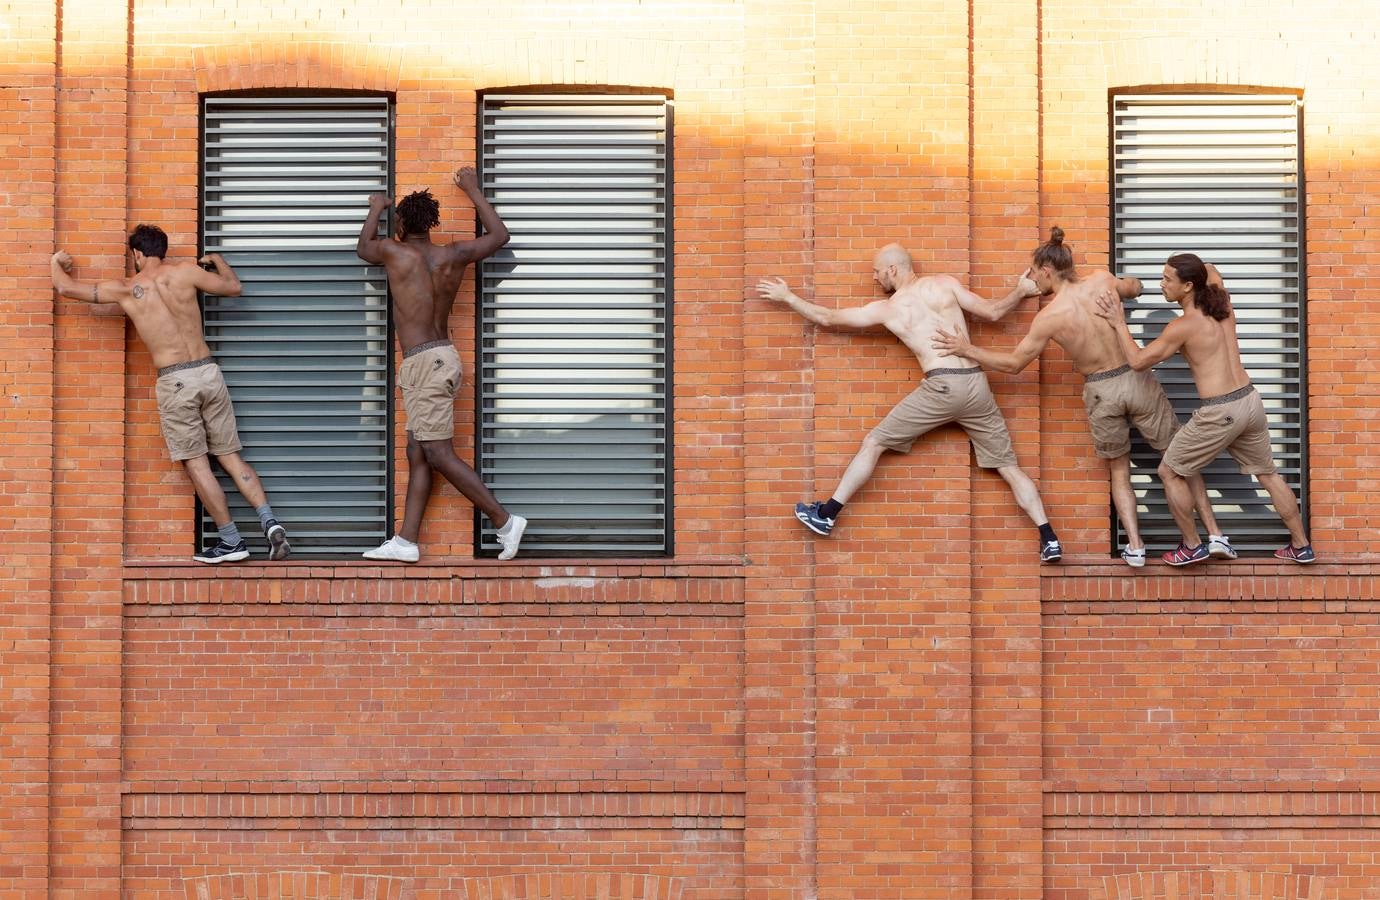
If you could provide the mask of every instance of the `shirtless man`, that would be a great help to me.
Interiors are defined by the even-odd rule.
[[[875,255],[872,278],[891,296],[858,308],[837,310],[818,306],[796,296],[780,278],[762,280],[756,288],[760,297],[785,304],[819,326],[861,329],[882,325],[894,334],[914,353],[927,377],[866,437],[829,501],[796,504],[796,516],[808,529],[827,537],[844,505],[866,483],[885,449],[907,453],[917,437],[945,424],[958,423],[969,434],[979,467],[994,469],[1009,483],[1018,505],[1040,529],[1040,560],[1053,564],[1061,558],[1061,547],[1045,513],[1035,484],[1018,466],[1007,428],[982,370],[976,365],[942,366],[941,354],[931,348],[931,338],[942,327],[967,335],[963,312],[995,322],[1038,289],[1026,277],[1001,301],[990,302],[966,290],[953,276],[922,276],[915,274],[910,254],[899,244],[889,244]]]
[[[1098,316],[1097,297],[1107,290],[1124,299],[1139,296],[1142,286],[1137,278],[1116,276],[1105,269],[1079,276],[1074,266],[1071,249],[1064,243],[1064,231],[1055,226],[1048,242],[1040,245],[1033,254],[1032,277],[1042,292],[1054,297],[1035,317],[1028,333],[1010,353],[975,347],[963,334],[939,331],[932,345],[947,354],[972,360],[986,368],[1012,374],[1019,372],[1041,354],[1051,340],[1063,348],[1085,381],[1083,399],[1089,420],[1095,451],[1108,467],[1113,504],[1128,538],[1120,555],[1128,565],[1139,568],[1145,565],[1146,551],[1138,527],[1137,504],[1130,480],[1130,424],[1134,424],[1148,443],[1162,454],[1180,425],[1176,415],[1153,373],[1133,371],[1115,335]],[[1215,558],[1233,559],[1237,556],[1226,536],[1220,534],[1201,476],[1188,479],[1196,507],[1209,534],[1208,551]],[[1170,559],[1171,553],[1164,559],[1174,565],[1186,564]]]
[[[168,236],[157,226],[139,225],[128,238],[136,276],[90,284],[75,281],[71,255],[61,250],[51,260],[52,283],[62,297],[95,303],[118,303],[149,350],[158,373],[156,392],[162,430],[171,459],[182,463],[200,500],[219,530],[219,542],[192,557],[199,562],[213,564],[245,560],[250,554],[230,514],[226,498],[212,471],[208,454],[214,457],[258,515],[270,546],[270,560],[282,560],[291,553],[286,530],[275,518],[256,472],[242,457],[234,414],[223,376],[204,339],[197,292],[233,297],[241,294],[241,283],[231,268],[218,254],[207,254],[197,262],[166,263]]]
[[[1238,463],[1243,473],[1254,475],[1270,495],[1273,505],[1290,533],[1291,543],[1275,552],[1276,557],[1304,565],[1316,559],[1304,529],[1295,495],[1273,464],[1267,418],[1262,401],[1241,362],[1234,311],[1219,273],[1194,254],[1182,253],[1168,257],[1160,287],[1165,300],[1180,304],[1184,313],[1169,323],[1158,337],[1143,349],[1130,334],[1120,298],[1108,291],[1098,296],[1098,314],[1109,321],[1132,369],[1145,371],[1179,351],[1187,360],[1202,402],[1189,421],[1173,438],[1159,468],[1172,514],[1184,538],[1175,554],[1191,562],[1202,559],[1205,552],[1194,523],[1189,479],[1197,475],[1225,448]]]
[[[385,265],[391,290],[395,327],[404,358],[398,372],[408,423],[409,482],[403,523],[397,535],[362,556],[374,560],[417,562],[420,555],[418,543],[421,524],[429,499],[433,470],[438,471],[497,526],[501,561],[515,556],[528,520],[508,513],[470,467],[457,457],[452,442],[454,431],[454,398],[462,377],[457,351],[448,339],[448,322],[456,294],[469,264],[488,257],[508,242],[508,231],[482,191],[472,166],[456,171],[453,182],[472,199],[486,233],[476,239],[441,245],[432,244],[429,231],[439,224],[439,205],[427,189],[412,193],[397,203],[397,239],[378,238],[379,219],[392,200],[380,192],[369,196],[370,209],[357,242],[357,255],[369,263]]]

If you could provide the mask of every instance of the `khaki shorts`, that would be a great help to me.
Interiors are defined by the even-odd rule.
[[[1277,470],[1272,456],[1269,430],[1263,403],[1257,391],[1251,386],[1245,396],[1225,402],[1206,401],[1175,436],[1164,457],[1165,464],[1180,476],[1189,477],[1202,471],[1224,448],[1238,463],[1243,474],[1253,475],[1275,474]]]
[[[159,376],[156,382],[156,395],[162,432],[172,461],[181,461],[209,454],[218,456],[241,451],[234,413],[220,367],[213,360],[194,367],[179,368]]]
[[[461,381],[461,367],[456,349],[449,342],[432,346],[420,345],[404,358],[398,373],[398,381],[402,392],[407,419],[407,429],[417,441],[451,439],[454,433],[454,399]]]
[[[1128,368],[1125,372],[1108,378],[1087,381],[1082,392],[1096,454],[1100,459],[1116,459],[1131,451],[1130,425],[1134,424],[1149,445],[1163,453],[1180,427],[1176,414],[1158,381],[1150,371],[1137,372]]]
[[[870,434],[884,447],[901,452],[909,452],[916,438],[940,426],[956,422],[968,433],[979,467],[993,469],[1015,466],[1017,462],[1008,430],[985,376],[980,369],[973,369],[973,374],[929,374],[921,385],[899,403]]]

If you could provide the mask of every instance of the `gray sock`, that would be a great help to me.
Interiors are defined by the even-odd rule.
[[[269,520],[276,519],[270,506],[267,502],[255,510],[259,518],[263,530],[267,531]]]
[[[221,542],[231,547],[237,546],[242,539],[236,524],[233,520],[226,525],[218,527],[219,534]]]

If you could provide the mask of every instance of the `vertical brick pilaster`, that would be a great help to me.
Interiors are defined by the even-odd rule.
[[[814,597],[812,548],[789,515],[789,507],[813,475],[813,391],[811,326],[775,305],[749,301],[744,315],[745,549],[752,565],[745,585],[746,766],[745,897],[751,900],[797,900],[815,896],[815,786]],[[744,9],[744,201],[745,291],[766,275],[778,275],[806,293],[814,286],[814,3],[751,0]]]
[[[59,301],[55,333],[55,479],[51,672],[50,898],[113,897],[120,891],[120,653],[124,440],[124,319],[117,308]],[[123,275],[126,222],[129,8],[96,0],[70,0],[62,5],[57,107],[56,242],[75,256],[78,277],[87,282]]]
[[[1040,592],[1034,533],[1026,517],[1015,507],[1005,482],[985,474],[976,476],[974,511],[975,553],[972,599],[973,631],[973,797],[974,813],[973,898],[1037,897],[1042,892]],[[971,287],[985,296],[1003,296],[1028,264],[1039,239],[1038,153],[1038,9],[1035,0],[971,0]],[[1009,426],[1021,465],[1049,498],[1053,485],[1041,483],[1041,359],[1016,376],[989,375]],[[1025,334],[1039,302],[1030,299],[998,325],[974,328],[974,342],[1008,350]],[[1057,530],[1063,524],[1045,502]]]
[[[8,4],[0,13],[0,24],[6,36],[6,51],[0,63],[0,134],[7,149],[0,156],[0,193],[10,214],[0,233],[9,251],[0,261],[0,399],[6,412],[0,418],[0,567],[0,738],[0,896],[33,900],[47,897],[49,764],[48,760],[50,605],[52,593],[51,543],[53,454],[53,309],[48,275],[51,244],[44,230],[53,213],[56,6],[49,0]]]

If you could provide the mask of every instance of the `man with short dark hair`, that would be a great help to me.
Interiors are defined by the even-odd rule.
[[[1225,449],[1236,461],[1244,474],[1254,475],[1266,491],[1290,535],[1290,543],[1276,552],[1275,557],[1300,564],[1314,563],[1315,555],[1304,529],[1296,497],[1275,466],[1265,408],[1241,361],[1234,309],[1218,271],[1191,252],[1171,255],[1163,268],[1160,290],[1166,301],[1181,305],[1183,313],[1168,324],[1157,338],[1142,348],[1129,333],[1120,297],[1105,291],[1098,299],[1098,313],[1111,324],[1131,368],[1143,372],[1178,352],[1188,361],[1202,404],[1169,444],[1159,469],[1171,512],[1182,534],[1181,545],[1164,559],[1177,566],[1195,562],[1208,555],[1194,524],[1188,479],[1195,477]]]
[[[454,182],[472,200],[486,233],[474,239],[439,245],[431,242],[430,231],[439,224],[439,204],[428,190],[414,192],[397,203],[396,239],[378,237],[379,218],[392,202],[384,193],[370,195],[370,208],[357,242],[357,255],[369,263],[383,264],[388,274],[395,327],[404,358],[398,373],[408,424],[409,481],[403,523],[397,534],[363,556],[374,560],[416,562],[421,557],[418,543],[421,523],[429,500],[433,470],[438,471],[496,525],[502,561],[515,556],[528,520],[508,513],[471,468],[454,451],[454,398],[462,377],[458,354],[448,338],[448,322],[455,297],[468,265],[488,257],[508,242],[508,230],[481,191],[474,168],[465,166],[455,173]]]
[[[182,463],[202,503],[219,530],[219,542],[192,557],[207,564],[241,561],[250,554],[230,514],[226,498],[211,468],[209,456],[214,456],[258,515],[270,546],[270,560],[282,560],[291,553],[286,530],[275,518],[256,472],[241,456],[234,413],[222,374],[205,341],[197,292],[233,297],[241,294],[240,280],[219,254],[208,254],[197,262],[166,263],[168,236],[157,226],[139,225],[128,239],[136,276],[90,284],[78,282],[72,275],[74,261],[66,251],[55,252],[50,263],[53,285],[63,297],[90,302],[118,304],[134,325],[159,370],[156,391],[161,427],[171,458]]]

